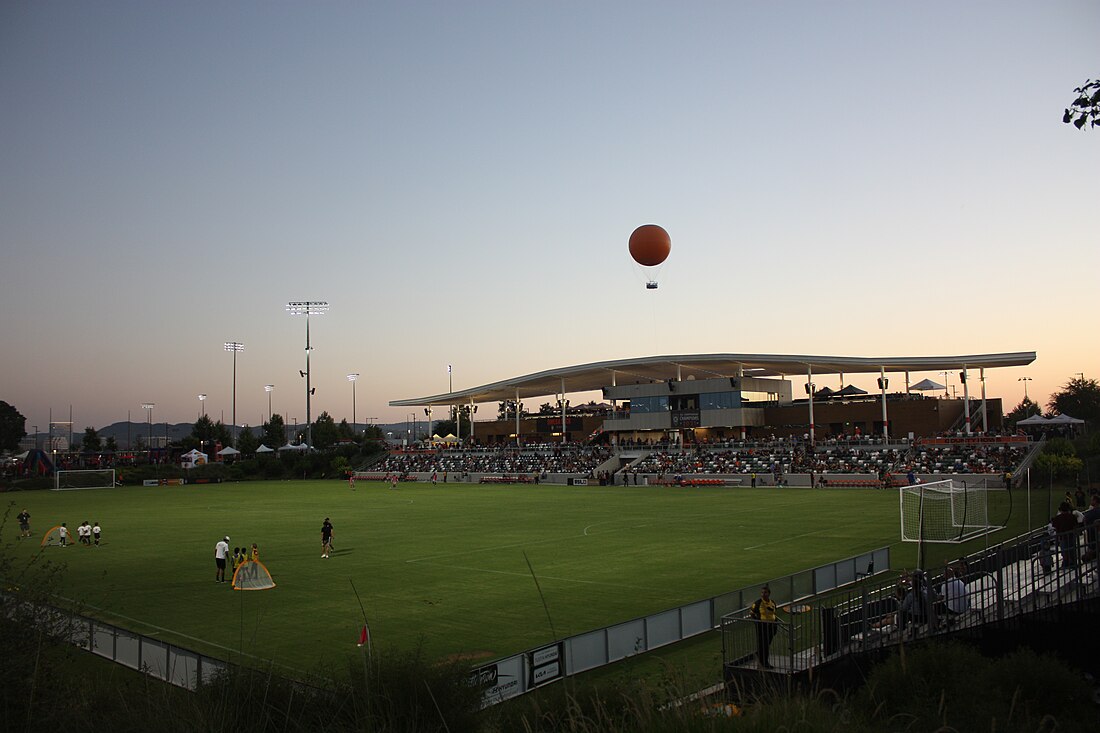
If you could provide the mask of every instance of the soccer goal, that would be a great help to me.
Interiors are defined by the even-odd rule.
[[[114,469],[101,469],[99,470],[58,470],[55,475],[55,490],[73,490],[103,488],[116,486],[116,473]]]
[[[901,540],[909,542],[958,543],[987,534],[1002,528],[989,521],[988,490],[983,486],[970,486],[963,482],[948,479],[924,484],[911,485],[900,488]]]

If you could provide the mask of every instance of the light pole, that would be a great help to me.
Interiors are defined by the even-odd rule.
[[[264,388],[268,396],[269,408],[268,422],[270,423],[272,415],[272,410],[271,401],[272,399],[271,394],[274,389],[274,384],[267,384]]]
[[[347,375],[347,380],[352,383],[353,399],[353,415],[352,428],[354,433],[356,422],[356,411],[355,388],[355,383],[360,375],[357,373],[352,373]]]
[[[307,409],[306,428],[306,439],[307,447],[312,447],[311,396],[313,391],[311,387],[310,356],[311,349],[310,344],[309,315],[320,315],[326,313],[329,308],[329,303],[322,301],[299,301],[297,302],[289,302],[286,307],[286,311],[292,315],[306,315],[306,371],[300,373],[306,380],[306,405]]]
[[[142,403],[141,407],[147,411],[147,418],[149,430],[149,442],[148,446],[150,453],[150,460],[152,456],[152,413],[155,403],[148,402],[146,403]]]
[[[1034,380],[1030,377],[1025,376],[1018,379],[1019,382],[1023,382],[1024,392],[1024,400],[1029,402],[1028,393],[1028,382],[1032,381]]]
[[[233,353],[233,372],[232,395],[232,420],[233,424],[232,437],[234,444],[236,441],[236,426],[237,424],[235,411],[236,369],[236,361],[237,353],[244,350],[244,344],[234,341],[232,342],[225,342],[224,347],[225,350]]]
[[[202,393],[197,396],[200,402],[199,418],[200,420],[204,412],[204,403],[207,397],[206,393]]]

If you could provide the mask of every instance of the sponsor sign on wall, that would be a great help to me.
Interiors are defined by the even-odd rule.
[[[564,670],[563,663],[563,643],[558,643],[529,652],[529,687],[533,688],[560,679],[563,675]]]

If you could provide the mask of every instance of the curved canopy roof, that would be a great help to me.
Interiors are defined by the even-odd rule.
[[[564,379],[565,391],[570,393],[600,390],[613,384],[647,383],[677,379],[705,379],[737,376],[739,372],[745,377],[764,377],[805,376],[810,369],[813,374],[876,373],[884,368],[886,372],[917,372],[1022,366],[1032,363],[1036,357],[1035,351],[977,355],[907,357],[861,357],[802,355],[708,354],[653,356],[598,362],[552,369],[458,391],[421,397],[390,401],[389,406],[444,406],[459,403],[485,403],[543,396],[560,393]]]

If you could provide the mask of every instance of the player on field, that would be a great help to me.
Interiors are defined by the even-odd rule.
[[[30,521],[30,514],[25,507],[17,517],[20,528],[20,539],[31,536]]]
[[[328,517],[326,517],[321,528],[322,552],[322,558],[327,559],[331,550],[332,541],[334,534],[333,526]]]
[[[217,543],[215,547],[216,575],[216,582],[225,582],[225,572],[227,557],[229,554],[229,536],[225,536],[222,540]]]

